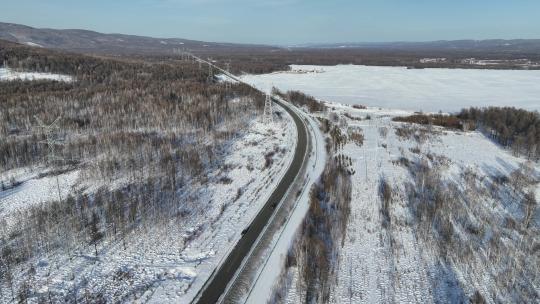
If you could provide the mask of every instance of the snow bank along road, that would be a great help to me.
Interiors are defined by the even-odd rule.
[[[298,139],[293,160],[289,168],[280,182],[248,228],[243,231],[243,236],[225,259],[212,274],[199,293],[192,302],[203,303],[214,303],[218,301],[229,283],[241,266],[244,259],[249,253],[266,226],[269,220],[286,194],[290,186],[294,184],[307,153],[307,128],[299,115],[291,109],[289,105],[274,98],[274,102],[280,105],[290,114],[294,121],[297,129]],[[220,70],[233,79],[239,81],[237,78],[217,67],[215,68]],[[197,58],[202,63],[212,64],[201,59]]]

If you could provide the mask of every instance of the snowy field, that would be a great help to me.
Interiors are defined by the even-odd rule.
[[[9,68],[0,68],[0,81],[24,80],[52,80],[65,82],[69,82],[73,81],[73,77],[66,75],[55,74],[49,73],[27,72],[23,72],[15,71]]]
[[[477,106],[511,106],[533,110],[540,110],[540,71],[514,70],[436,69],[408,69],[404,67],[386,67],[349,65],[329,66],[304,66],[292,65],[292,72],[280,72],[262,75],[243,75],[241,79],[267,91],[273,86],[283,91],[290,90],[298,90],[323,100],[347,104],[356,104],[393,109],[402,109],[414,111],[435,112],[441,110],[445,112],[458,111],[464,107]]]
[[[524,208],[509,185],[495,183],[494,176],[508,176],[526,162],[524,158],[516,157],[478,132],[460,132],[436,128],[417,138],[399,136],[397,130],[408,125],[390,121],[393,116],[407,114],[401,110],[380,110],[376,108],[361,110],[338,104],[328,104],[339,117],[342,131],[361,128],[365,138],[362,146],[349,142],[336,153],[351,157],[353,170],[351,212],[345,240],[339,249],[337,270],[331,276],[330,303],[465,303],[478,291],[489,303],[514,302],[518,299],[509,290],[515,290],[508,282],[516,282],[538,294],[537,266],[540,261],[538,256],[534,257],[532,244],[536,242],[540,213],[537,212],[530,229],[518,228],[507,223],[524,223]],[[444,210],[442,217],[449,216],[455,234],[448,243],[449,248],[434,241],[427,241],[419,221],[414,215],[410,192],[417,173],[411,164],[425,162],[436,168],[443,184],[455,184],[466,202]],[[299,279],[302,270],[297,267],[290,267],[286,279],[284,303],[301,303],[305,297]],[[393,189],[388,223],[383,219],[380,192],[380,179],[386,179]],[[537,164],[533,166],[533,176],[537,176],[540,169]],[[454,205],[456,200],[444,199],[444,204]],[[540,187],[536,184],[530,187],[538,194]],[[513,272],[518,267],[526,273]],[[356,119],[344,117],[345,112]]]

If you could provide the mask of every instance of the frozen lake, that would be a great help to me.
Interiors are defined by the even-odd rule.
[[[445,69],[408,69],[404,67],[390,67],[343,65],[326,67],[322,66],[302,66],[292,65],[293,71],[320,71],[316,72],[283,72],[261,75],[245,75],[240,78],[268,92],[273,85],[283,91],[290,90],[299,90],[323,100],[349,104],[359,104],[376,107],[432,112],[441,110],[447,112],[458,111],[462,108],[473,106],[511,106],[533,110],[540,110],[540,71],[516,70]]]

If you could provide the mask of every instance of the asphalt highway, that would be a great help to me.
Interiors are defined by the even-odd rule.
[[[194,302],[202,304],[211,303],[216,303],[224,292],[227,286],[241,266],[244,259],[249,253],[260,235],[290,187],[295,181],[302,166],[304,158],[307,152],[307,136],[308,132],[302,120],[288,105],[281,102],[273,98],[274,102],[280,105],[290,114],[294,121],[296,126],[298,139],[293,160],[287,171],[271,195],[247,229],[241,232],[243,235],[239,241],[218,269],[213,273],[208,281],[195,298]]]

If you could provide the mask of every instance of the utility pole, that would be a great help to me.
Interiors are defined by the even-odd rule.
[[[209,73],[208,77],[208,81],[211,82],[212,82],[214,78],[213,74],[212,63],[211,64],[212,60],[211,58],[208,58],[208,66],[209,70],[208,75]]]
[[[225,69],[228,74],[230,74],[230,68],[231,64],[230,61],[227,61],[225,64]],[[224,80],[225,82],[225,88],[227,91],[231,89],[232,86],[230,81]]]

